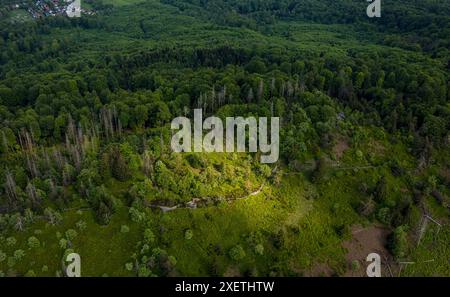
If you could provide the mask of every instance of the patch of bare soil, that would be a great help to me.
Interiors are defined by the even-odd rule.
[[[367,267],[370,263],[365,260],[370,253],[376,253],[381,256],[382,270],[382,276],[388,277],[389,276],[394,275],[394,270],[396,270],[392,263],[392,256],[386,248],[388,235],[391,233],[389,229],[377,226],[372,226],[365,228],[358,226],[352,226],[352,237],[350,240],[343,242],[343,247],[348,251],[346,256],[347,270],[344,276],[351,277],[365,277]]]
[[[334,271],[326,264],[321,263],[319,264],[314,265],[314,267],[306,272],[304,274],[305,277],[330,277],[334,275]]]
[[[338,139],[337,142],[333,148],[333,153],[336,159],[336,160],[340,160],[343,156],[345,152],[345,151],[349,149],[349,146],[347,140],[342,137]]]
[[[238,267],[236,266],[229,266],[225,272],[224,271],[223,277],[240,277],[242,276],[240,272]]]

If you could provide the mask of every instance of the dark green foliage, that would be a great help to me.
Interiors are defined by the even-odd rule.
[[[389,243],[389,247],[393,255],[398,259],[404,259],[407,254],[408,250],[408,244],[407,233],[405,229],[405,226],[398,226],[394,231],[390,238]]]
[[[103,154],[102,165],[104,169],[109,171],[112,177],[113,177],[120,181],[125,181],[131,177],[131,173],[128,165],[120,150],[117,146],[113,146]]]
[[[316,166],[312,174],[312,181],[315,182],[322,182],[325,177],[326,172],[327,174],[327,160],[322,156],[316,160]]]

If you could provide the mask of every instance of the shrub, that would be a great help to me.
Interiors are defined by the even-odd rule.
[[[364,156],[363,152],[361,150],[357,150],[356,153],[356,157],[359,159],[357,160],[362,160]]]
[[[130,263],[126,263],[125,266],[126,270],[128,271],[132,271],[133,269],[133,263],[129,262]]]
[[[145,229],[144,232],[144,241],[147,243],[153,243],[155,241],[155,237],[153,233],[150,229]]]
[[[148,277],[152,275],[150,274],[152,274],[150,270],[144,266],[142,266],[139,268],[138,275],[140,277]]]
[[[145,213],[143,212],[141,212],[135,208],[131,207],[129,210],[129,214],[131,218],[132,221],[137,223],[141,222],[145,220]]]
[[[67,240],[71,241],[77,237],[78,233],[73,229],[68,229],[65,233]]]
[[[147,253],[149,251],[150,247],[148,244],[143,244],[142,248],[141,249],[140,253],[143,254]]]
[[[31,248],[39,248],[40,246],[40,242],[36,237],[32,236],[33,237],[28,238],[28,246]]]
[[[59,245],[61,249],[66,249],[67,247],[68,241],[66,239],[62,238],[61,238],[59,242]]]
[[[17,240],[13,237],[8,237],[6,240],[6,244],[9,246],[14,246],[16,244]]]
[[[189,154],[186,159],[189,163],[191,167],[198,169],[204,168],[206,165],[206,163],[204,159],[198,154]]]
[[[351,264],[352,270],[354,271],[358,271],[361,267],[360,262],[357,260],[353,260]]]
[[[185,231],[185,239],[187,240],[191,240],[193,238],[193,234],[192,230],[189,229]]]
[[[60,223],[62,220],[62,215],[58,212],[50,208],[46,208],[44,211],[44,216],[48,223],[52,225],[56,225]]]
[[[19,261],[25,256],[25,252],[23,250],[19,249],[15,251],[14,254],[14,259],[18,261]]]
[[[264,253],[264,246],[261,244],[257,244],[255,247],[255,253],[258,255],[263,255]]]
[[[272,172],[271,168],[267,165],[266,164],[262,164],[258,167],[258,171],[263,177],[268,178],[271,176]]]
[[[123,233],[127,233],[131,230],[130,229],[128,226],[124,225],[122,225],[121,228],[120,232]]]
[[[232,260],[237,261],[241,260],[241,259],[245,258],[246,254],[244,250],[241,245],[237,245],[230,250],[229,254]]]
[[[169,256],[168,259],[169,262],[172,267],[176,266],[177,262],[177,259],[173,256]]]
[[[391,224],[390,223],[391,217],[391,213],[389,208],[382,208],[378,211],[377,216],[378,220],[383,223],[387,225]]]
[[[86,221],[85,223],[83,220],[81,220],[76,223],[77,228],[81,231],[85,230],[87,227]]]
[[[400,226],[395,229],[390,239],[389,247],[392,253],[396,259],[404,258],[407,254],[408,244],[406,228],[405,226]]]

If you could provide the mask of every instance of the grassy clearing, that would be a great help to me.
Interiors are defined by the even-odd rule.
[[[65,213],[63,222],[55,227],[43,222],[38,222],[23,232],[5,235],[0,244],[0,250],[9,257],[0,263],[0,270],[9,275],[23,275],[32,270],[37,276],[50,276],[61,275],[64,250],[60,245],[60,241],[67,230],[74,229],[78,234],[72,242],[72,247],[68,246],[81,256],[81,267],[83,276],[100,276],[104,274],[111,276],[125,276],[130,274],[124,266],[130,259],[135,245],[140,236],[140,227],[128,220],[128,212],[126,208],[120,207],[108,226],[101,226],[96,223],[90,211],[78,211],[72,210]],[[14,252],[20,249],[24,251],[25,255],[22,259],[14,261],[14,265],[8,265],[8,258],[13,257]],[[28,247],[28,239],[34,235],[40,242],[40,247],[32,248]],[[130,229],[129,233],[120,233],[122,224],[126,224]],[[13,245],[8,245],[7,237],[13,237],[17,242]],[[85,222],[86,228],[82,231],[76,224],[81,221]]]

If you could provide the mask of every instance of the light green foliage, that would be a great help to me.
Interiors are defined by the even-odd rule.
[[[403,259],[406,255],[408,251],[408,243],[406,230],[405,226],[400,226],[395,229],[392,237],[391,246],[392,252],[394,256],[398,259]]]
[[[87,227],[87,225],[85,221],[81,220],[76,223],[77,228],[81,231],[85,230]]]
[[[17,242],[17,240],[13,237],[8,237],[6,240],[6,244],[9,246],[14,246]]]
[[[28,239],[28,246],[31,248],[38,248],[40,247],[40,243],[39,239],[33,236],[29,238]]]
[[[67,250],[68,243],[67,239],[63,238],[62,237],[59,241],[59,246],[60,248],[65,250],[66,248]]]
[[[65,234],[67,240],[70,241],[74,240],[77,236],[78,234],[74,229],[70,229],[66,231]]]
[[[133,263],[126,263],[125,266],[126,270],[131,271],[133,270]]]
[[[230,250],[229,254],[232,260],[237,261],[242,260],[244,257],[245,259],[246,254],[244,250],[241,245],[237,245]]]
[[[154,233],[150,230],[152,229],[145,229],[144,232],[144,241],[149,244],[154,243],[155,239]]]
[[[193,238],[193,234],[192,230],[189,229],[185,231],[185,235],[184,236],[186,240],[191,240]]]
[[[264,253],[264,246],[261,244],[257,244],[255,247],[255,253],[258,255],[263,255]]]
[[[14,253],[14,259],[18,261],[19,261],[25,256],[25,252],[23,250],[19,249],[20,250],[16,250]]]

